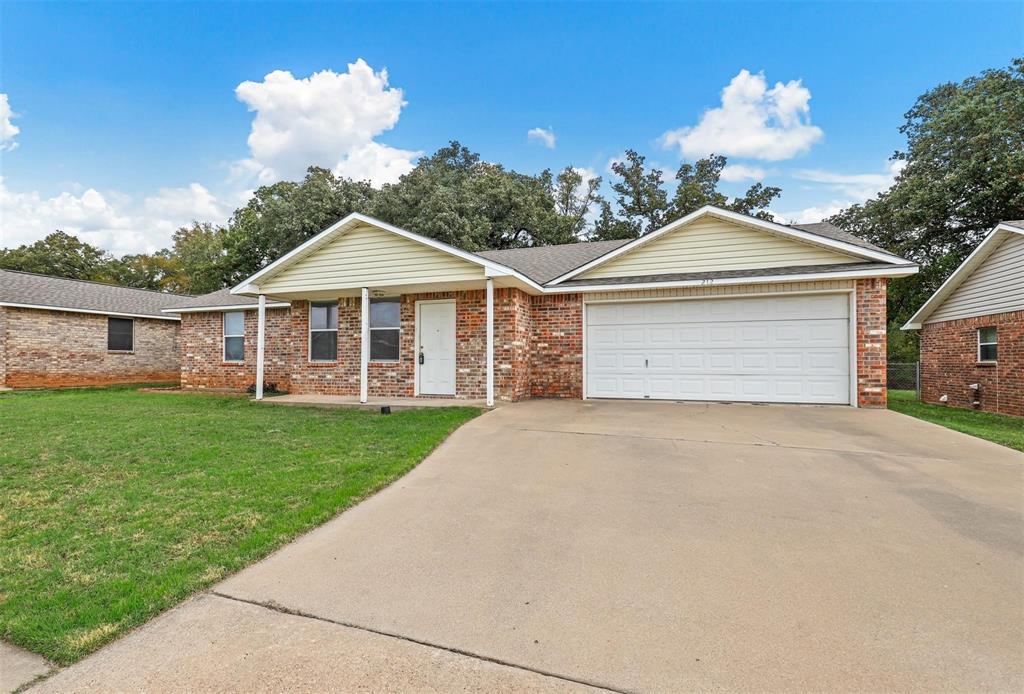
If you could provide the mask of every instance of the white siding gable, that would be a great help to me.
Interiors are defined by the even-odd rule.
[[[418,242],[376,227],[362,226],[347,232],[288,267],[275,276],[260,282],[260,290],[266,294],[357,288],[366,286],[381,287],[420,283],[438,283],[484,279],[483,267]]]
[[[1024,234],[1010,233],[980,264],[924,322],[929,323],[1024,310]]]
[[[862,258],[849,256],[808,243],[781,237],[762,230],[711,217],[704,217],[638,247],[579,275],[577,279],[606,278],[711,271],[757,269],[779,267],[824,265],[863,262]]]

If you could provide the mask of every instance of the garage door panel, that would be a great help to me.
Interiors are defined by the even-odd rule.
[[[592,397],[847,403],[849,399],[849,346],[848,297],[844,294],[650,302],[587,305],[587,393]]]

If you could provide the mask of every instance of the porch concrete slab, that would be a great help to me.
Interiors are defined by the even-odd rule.
[[[46,674],[52,670],[53,666],[43,657],[12,645],[0,640],[0,692],[6,693],[12,692]]]
[[[279,405],[353,408],[379,411],[382,406],[389,406],[395,411],[414,409],[445,407],[486,407],[486,400],[445,398],[370,398],[363,404],[357,396],[320,395],[316,394],[289,394],[278,396],[269,396],[260,401],[263,404]]]
[[[233,691],[248,692],[397,691],[436,692],[463,691],[496,692],[562,692],[587,691],[588,687],[524,670],[320,620],[285,613],[205,593],[167,613],[123,639],[32,688],[31,692],[95,692],[100,691],[155,692]]]
[[[465,425],[415,470],[382,492],[217,587],[218,593],[271,604],[623,691],[755,690],[1020,691],[1024,686],[1024,560],[1024,456],[1012,450],[890,412],[823,407],[531,401],[492,411]]]

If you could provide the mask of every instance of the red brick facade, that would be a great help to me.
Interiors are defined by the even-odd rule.
[[[920,332],[921,378],[922,400],[938,404],[943,394],[948,397],[948,406],[969,408],[1024,417],[1024,310],[1007,313],[925,324]],[[997,361],[993,363],[978,363],[978,328],[995,327],[997,331]],[[972,384],[980,384],[978,392],[968,387]]]
[[[517,289],[495,289],[494,362],[495,398],[511,402],[530,397],[582,398],[583,392],[583,294],[560,294],[531,296]],[[308,361],[308,302],[296,301],[290,309],[268,310],[266,369],[265,381],[293,393],[315,393],[355,396],[360,392],[360,298],[339,299],[338,360],[330,363]],[[456,398],[481,399],[486,396],[486,303],[484,290],[403,295],[401,299],[399,361],[368,364],[368,391],[371,397],[412,397],[415,391],[416,309],[417,301],[451,299],[456,303]],[[182,386],[189,388],[246,388],[255,382],[256,311],[246,312],[245,364],[223,364],[221,313],[182,315]],[[886,281],[882,279],[857,280],[857,330],[858,398],[860,406],[884,408],[886,401]]]
[[[856,283],[857,341],[857,393],[859,406],[884,408],[887,403],[887,318],[886,295],[887,280],[883,278],[858,279]]]
[[[6,307],[0,307],[0,385],[16,388],[45,388],[104,385],[123,383],[177,381],[179,377],[179,322],[159,319],[135,318],[132,352],[107,351],[107,317],[103,315]]]

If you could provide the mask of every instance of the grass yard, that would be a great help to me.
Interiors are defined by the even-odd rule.
[[[0,637],[63,664],[68,664],[210,584],[264,556],[288,540],[324,522],[410,470],[456,428],[480,413],[476,408],[423,409],[384,416],[374,412],[263,406],[238,398],[144,393],[123,389],[7,393],[0,400]]]
[[[1024,422],[1021,418],[918,402],[914,391],[888,390],[888,405],[889,409],[1006,446],[1024,452]]]

